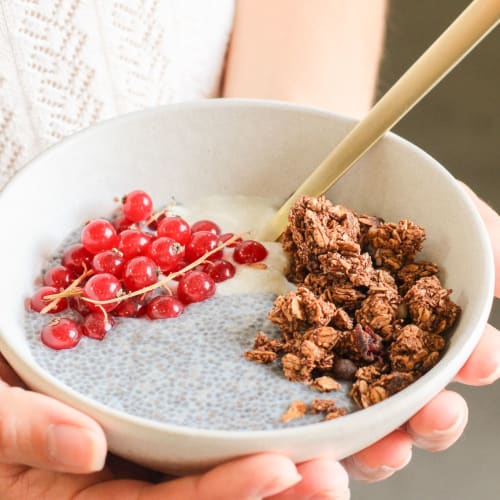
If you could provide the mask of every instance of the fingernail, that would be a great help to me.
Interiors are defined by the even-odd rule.
[[[500,378],[500,362],[498,362],[494,368],[489,376],[479,379],[479,383],[482,385],[488,385],[494,382]]]
[[[438,451],[444,447],[446,448],[451,444],[450,441],[458,438],[467,421],[468,417],[467,412],[461,412],[453,425],[445,429],[436,429],[427,434],[420,434],[414,431],[410,425],[407,426],[407,431],[416,446],[431,451]]]
[[[350,500],[350,491],[351,490],[347,489],[342,491],[335,491],[331,490],[318,493],[309,498],[309,500]]]
[[[302,476],[295,472],[295,473],[288,475],[282,475],[270,481],[259,493],[259,497],[265,497],[274,495],[279,493],[293,486],[298,483],[302,480]]]
[[[354,479],[365,481],[376,481],[384,479],[390,476],[407,465],[411,461],[412,455],[412,450],[409,448],[409,452],[402,462],[396,466],[391,466],[383,465],[373,468],[362,462],[354,456],[349,457],[349,461],[352,463],[348,470]]]
[[[51,424],[47,430],[47,437],[49,457],[53,460],[54,463],[74,471],[89,472],[101,470],[104,466],[105,454],[102,449],[99,436],[93,431],[84,428],[67,425],[57,425]]]
[[[426,436],[431,439],[435,438],[439,439],[443,437],[447,437],[455,434],[460,428],[463,424],[466,417],[466,415],[461,413],[458,417],[453,425],[445,429],[436,429],[432,431],[430,435]]]

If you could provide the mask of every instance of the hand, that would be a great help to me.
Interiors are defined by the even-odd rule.
[[[367,481],[375,481],[385,479],[408,464],[411,459],[413,444],[428,451],[439,451],[450,447],[461,435],[467,423],[468,409],[465,400],[456,392],[444,390],[408,421],[404,428],[398,430],[362,451],[342,462],[352,478]],[[475,386],[491,384],[500,377],[500,331],[488,324],[480,341],[473,353],[454,379],[462,383]],[[464,187],[476,205],[487,227],[494,253],[496,275],[495,296],[500,299],[500,216],[476,196],[468,187]]]
[[[219,466],[202,475],[169,480],[158,483],[159,475],[109,455],[105,468],[106,442],[102,429],[90,418],[48,397],[28,391],[0,354],[0,499],[5,500],[36,500],[45,499],[100,500],[104,498],[112,500],[148,500],[168,498],[183,500],[235,500],[270,498],[274,500],[301,500],[327,491],[332,499],[347,500],[349,495],[347,474],[339,463],[325,458],[312,461],[295,466],[289,459],[277,454],[262,454],[235,460]]]

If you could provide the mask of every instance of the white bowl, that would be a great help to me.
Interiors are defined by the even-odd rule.
[[[179,473],[201,470],[237,456],[264,451],[279,451],[299,462],[328,452],[339,460],[367,446],[401,425],[450,381],[472,352],[486,323],[493,296],[493,260],[485,230],[477,211],[449,173],[427,154],[394,134],[388,134],[327,194],[330,199],[361,212],[379,215],[388,220],[410,219],[426,227],[427,240],[421,257],[437,262],[442,268],[441,277],[463,310],[442,360],[429,372],[402,392],[376,405],[333,421],[282,430],[262,431],[214,431],[170,425],[128,415],[79,394],[40,368],[29,351],[23,327],[23,299],[32,293],[34,276],[38,276],[42,265],[68,233],[88,218],[105,215],[113,208],[112,197],[137,188],[148,190],[156,200],[168,199],[172,193],[186,202],[214,193],[261,195],[282,202],[355,123],[350,119],[325,112],[284,104],[254,101],[212,100],[153,109],[120,117],[83,131],[51,148],[27,165],[0,194],[0,214],[3,230],[0,265],[1,286],[0,345],[2,353],[30,387],[72,405],[96,419],[104,429],[112,452],[153,468]]]

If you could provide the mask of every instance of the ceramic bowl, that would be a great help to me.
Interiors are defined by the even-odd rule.
[[[358,211],[382,216],[387,220],[411,219],[426,228],[427,240],[421,257],[439,263],[445,286],[454,290],[453,299],[464,309],[441,361],[428,373],[401,392],[376,405],[330,422],[266,431],[207,430],[166,424],[135,417],[86,397],[54,378],[36,363],[28,347],[23,326],[24,298],[32,294],[35,279],[48,256],[81,221],[110,212],[113,197],[139,187],[150,192],[154,199],[168,199],[173,193],[185,202],[212,194],[246,194],[270,197],[279,205],[354,125],[353,120],[322,111],[284,104],[258,101],[212,100],[156,108],[131,114],[94,126],[65,140],[43,153],[17,174],[0,195],[0,215],[4,235],[17,235],[1,239],[0,282],[0,344],[3,355],[31,388],[58,399],[90,415],[103,426],[112,452],[150,467],[176,473],[196,472],[237,456],[265,451],[280,451],[298,462],[326,453],[340,459],[362,449],[397,428],[449,383],[477,344],[490,310],[493,285],[493,261],[486,233],[476,209],[453,178],[437,161],[415,146],[393,134],[386,135],[359,163],[326,194],[330,199]]]

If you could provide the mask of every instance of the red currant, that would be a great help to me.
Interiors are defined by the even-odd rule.
[[[208,261],[207,261],[198,265],[194,268],[192,270],[205,272],[205,273],[209,274],[209,270],[211,269],[213,263]]]
[[[134,223],[126,218],[123,214],[120,214],[113,219],[113,224],[118,234],[130,228]]]
[[[148,255],[160,268],[163,273],[168,273],[177,268],[184,256],[185,250],[183,246],[173,239],[168,237],[159,237],[153,241],[149,249]]]
[[[152,240],[152,236],[139,230],[124,230],[119,236],[118,250],[122,253],[125,260],[128,260],[134,257],[147,254]]]
[[[72,297],[69,301],[70,308],[77,312],[83,316],[84,316],[88,315],[91,311],[92,310],[88,307],[88,303],[80,298],[81,297]]]
[[[125,261],[122,254],[116,250],[107,250],[96,254],[93,259],[92,264],[93,269],[98,273],[109,273],[119,278],[121,277],[124,264]]]
[[[185,254],[186,260],[190,263],[200,258],[208,252],[213,250],[220,244],[218,236],[209,231],[199,231],[192,234],[192,238],[186,247]],[[210,260],[216,260],[221,258],[223,254],[222,250],[219,250],[207,258]]]
[[[138,297],[131,297],[120,302],[119,305],[110,313],[114,316],[132,318],[136,318],[144,315],[146,311],[146,307],[143,301]]]
[[[102,219],[95,219],[86,224],[82,230],[81,235],[81,241],[84,246],[90,253],[95,254],[102,251],[110,249],[117,246],[119,239],[115,228],[109,221]]]
[[[82,321],[81,327],[83,335],[98,340],[102,340],[108,331],[110,331],[113,327],[115,322],[111,317],[107,317],[102,311],[94,311],[85,316]]]
[[[205,271],[216,283],[225,281],[231,278],[235,275],[236,270],[233,264],[226,260],[221,259],[215,261],[211,263],[206,263]]]
[[[44,286],[37,290],[31,298],[30,304],[30,308],[34,311],[39,312],[47,306],[51,301],[50,299],[45,299],[45,296],[58,293],[58,289],[54,287],[50,286]],[[62,311],[66,309],[68,305],[67,300],[63,298],[64,299],[59,299],[57,303],[47,312],[52,313],[57,313]]]
[[[114,275],[107,273],[100,273],[89,278],[84,287],[84,297],[98,301],[104,301],[117,298],[122,289],[120,282]],[[100,305],[107,311],[111,311],[117,306],[118,302],[114,302],[112,303],[104,304]],[[101,310],[97,305],[90,302],[87,302],[89,308],[93,310]]]
[[[65,252],[62,257],[62,265],[68,268],[75,275],[80,275],[84,269],[85,265],[86,269],[90,269],[91,261],[93,257],[91,253],[81,244],[79,243],[70,246]]]
[[[252,263],[259,262],[263,260],[267,257],[268,253],[266,248],[259,242],[252,240],[246,240],[236,247],[233,254],[233,258],[237,263],[242,264]]]
[[[172,268],[171,273],[175,272],[180,271],[188,265],[188,262],[184,259],[182,259],[178,264],[175,269],[173,269]],[[181,279],[182,275],[183,274],[180,274],[173,278],[175,281],[179,281]]]
[[[53,349],[58,350],[72,348],[76,346],[81,339],[82,333],[80,326],[73,320],[66,318],[57,318],[52,321],[41,330],[41,339],[44,344]]]
[[[150,221],[147,225],[148,228],[153,231],[157,231],[159,223],[166,217],[165,213],[163,212],[164,213],[160,213],[157,217]]]
[[[150,301],[147,307],[147,316],[153,320],[157,319],[172,318],[176,317],[183,313],[184,309],[184,306],[182,302],[173,296],[167,295],[157,296]]]
[[[220,243],[224,243],[234,236],[234,234],[232,233],[224,233],[219,236]],[[227,245],[226,244],[226,248],[233,248],[237,246],[243,242],[241,241],[243,241],[241,237],[239,237],[231,243]]]
[[[156,283],[158,277],[157,266],[151,258],[144,256],[140,256],[132,259],[126,263],[123,272],[123,281],[126,287],[130,291],[136,291]]]
[[[179,243],[184,246],[188,244],[191,238],[191,229],[188,223],[184,219],[179,216],[174,216],[170,217],[166,217],[158,223],[157,233],[159,237],[169,237],[173,239]]]
[[[216,235],[219,235],[221,232],[220,228],[215,222],[208,220],[200,220],[191,225],[191,229],[192,233],[194,233],[200,231],[207,231],[211,232]]]
[[[43,279],[44,285],[54,287],[58,289],[63,289],[70,285],[72,281],[72,275],[70,270],[64,266],[60,265],[48,269],[45,273]]]
[[[201,271],[193,271],[181,276],[177,290],[177,294],[180,301],[185,304],[202,301],[214,295],[215,291],[215,282],[209,275]]]
[[[139,190],[134,190],[126,195],[123,200],[123,213],[126,218],[134,222],[144,221],[152,215],[153,207],[152,199],[146,192]]]

